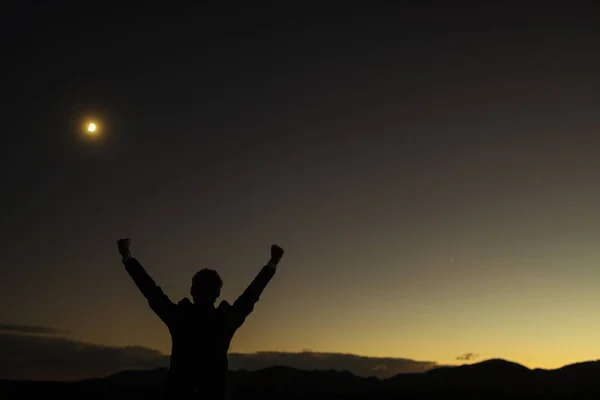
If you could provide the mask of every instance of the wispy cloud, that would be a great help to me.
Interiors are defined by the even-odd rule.
[[[49,327],[29,325],[25,325],[11,324],[0,323],[0,332],[8,332],[30,334],[47,334],[62,335],[66,335],[70,334],[70,331],[53,328]]]
[[[168,357],[156,350],[138,346],[126,347],[119,347],[105,346],[81,342],[61,337],[16,334],[12,333],[0,333],[0,378],[7,379],[62,380],[76,380],[97,377],[102,377],[126,369],[149,369],[168,365]]]
[[[375,376],[382,378],[387,378],[402,373],[423,372],[441,366],[434,361],[420,361],[404,358],[390,358],[370,357],[348,354],[304,351],[300,353],[272,352],[261,352],[245,354],[230,353],[230,365],[232,369],[245,369],[252,370],[261,369],[273,365],[280,365],[309,370],[345,370],[362,377]]]
[[[479,357],[479,355],[475,353],[469,352],[470,353],[465,353],[461,355],[456,357],[456,360],[466,361],[470,361],[475,359]]]

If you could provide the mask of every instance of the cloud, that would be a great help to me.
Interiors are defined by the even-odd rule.
[[[466,353],[462,355],[456,357],[456,360],[470,361],[479,357],[479,355],[471,352],[470,353]]]
[[[126,347],[114,347],[85,343],[61,337],[52,337],[6,333],[0,333],[0,379],[65,380],[77,380],[95,377],[102,377],[126,369],[150,369],[168,365],[168,357],[156,350],[138,346]]]
[[[27,334],[55,334],[66,335],[70,334],[70,331],[57,329],[53,328],[40,326],[24,325],[10,324],[0,323],[0,332],[13,332]]]
[[[131,369],[151,369],[168,366],[169,356],[156,350],[140,346],[118,347],[86,343],[59,336],[46,336],[34,333],[56,333],[65,331],[51,328],[0,324],[0,379],[67,380],[78,380],[97,377],[103,377],[119,371]],[[241,353],[229,353],[229,364],[231,369],[256,370],[275,365],[280,365],[309,370],[346,370],[363,377],[374,376],[385,378],[404,372],[422,372],[438,366],[434,361],[418,361],[402,358],[385,358],[369,357],[347,354],[305,351],[300,353],[273,352]]]
[[[273,365],[281,365],[310,370],[316,369],[325,370],[344,370],[349,371],[356,375],[365,377],[374,376],[381,378],[387,378],[400,373],[406,373],[423,372],[439,366],[436,362],[428,361],[419,361],[403,358],[389,358],[369,357],[350,354],[336,353],[328,353],[305,351],[300,353],[272,352],[261,352],[245,354],[233,353],[229,356],[231,369],[241,369],[254,370],[263,368]]]

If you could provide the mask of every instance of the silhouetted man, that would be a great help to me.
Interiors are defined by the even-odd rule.
[[[278,245],[272,245],[270,259],[239,298],[231,305],[223,300],[217,309],[214,304],[220,295],[223,281],[215,270],[202,269],[193,276],[190,293],[194,302],[185,297],[178,304],[174,304],[146,272],[142,266],[130,253],[130,245],[131,239],[118,240],[118,247],[126,269],[139,289],[148,301],[150,307],[167,326],[172,337],[172,350],[169,372],[165,390],[167,399],[195,399],[218,400],[225,399],[228,367],[227,353],[234,334],[252,311],[261,294],[274,275],[278,264],[284,252]]]

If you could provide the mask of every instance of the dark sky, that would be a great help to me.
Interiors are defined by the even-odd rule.
[[[32,340],[37,351],[54,340],[116,350],[133,345],[169,353],[169,336],[124,271],[115,244],[120,236],[133,238],[133,252],[174,301],[188,295],[191,276],[201,267],[217,268],[225,282],[223,297],[232,302],[268,259],[272,242],[287,249],[278,273],[231,347],[235,353],[312,351],[450,364],[464,352],[508,359],[534,367],[548,368],[598,357],[600,347],[598,250],[600,179],[598,9],[588,6],[524,8],[460,8],[433,4],[374,9],[245,8],[183,5],[129,9],[98,2],[74,8],[69,1],[33,7],[24,1],[2,16],[2,157],[0,322],[12,328],[0,335],[0,349]],[[100,137],[87,139],[82,128],[89,119],[98,122]],[[4,377],[20,374],[0,365]],[[60,338],[45,338],[55,328]],[[39,366],[36,377],[52,368]]]

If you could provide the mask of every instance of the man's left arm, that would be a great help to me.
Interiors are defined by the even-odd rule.
[[[278,265],[283,255],[283,249],[276,245],[271,246],[271,258],[268,263],[264,266],[243,293],[237,299],[232,306],[233,322],[235,329],[239,328],[244,322],[248,315],[252,312],[262,293],[275,274]]]

